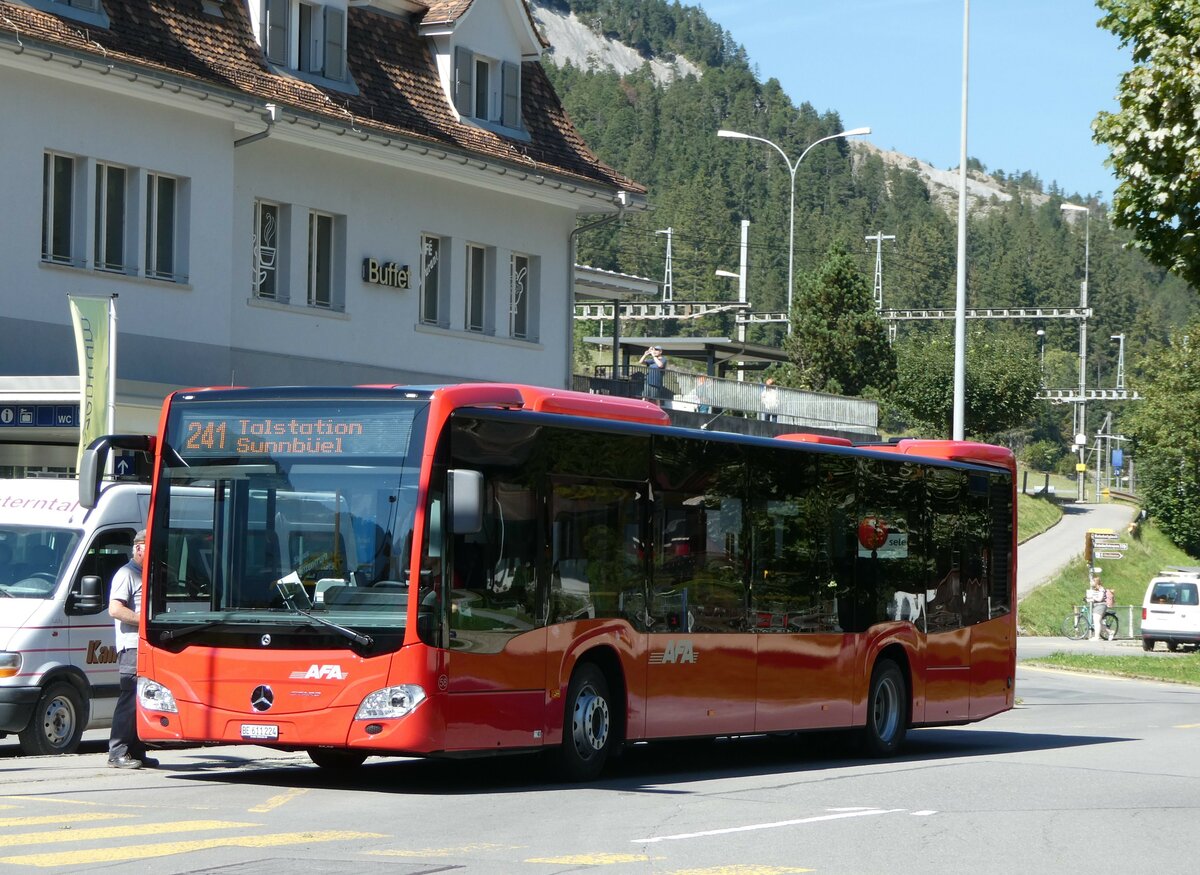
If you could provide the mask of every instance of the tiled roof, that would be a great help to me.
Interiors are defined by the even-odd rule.
[[[645,188],[604,164],[589,150],[570,123],[539,62],[524,62],[522,79],[524,120],[530,139],[526,142],[458,121],[441,86],[431,49],[413,21],[357,7],[348,10],[347,62],[359,93],[353,95],[270,71],[252,31],[244,0],[227,0],[220,5],[224,17],[205,15],[200,0],[102,0],[111,24],[107,29],[88,27],[71,20],[0,0],[0,30],[14,31],[23,42],[35,41],[93,56],[113,64],[127,64],[177,76],[341,124],[350,121],[360,127],[514,164],[540,175],[569,178],[583,183],[644,193]],[[467,6],[471,0],[429,0],[431,6]]]
[[[437,23],[454,23],[472,4],[474,0],[426,0],[428,10],[422,18],[422,23],[426,24]]]

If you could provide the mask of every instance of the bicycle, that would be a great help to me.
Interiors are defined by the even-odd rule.
[[[1062,625],[1062,633],[1071,640],[1082,640],[1088,637],[1092,631],[1092,616],[1091,603],[1085,603],[1072,609],[1072,613],[1065,618]],[[1115,612],[1106,607],[1102,622],[1104,633],[1109,640],[1116,639],[1119,628],[1119,620]]]

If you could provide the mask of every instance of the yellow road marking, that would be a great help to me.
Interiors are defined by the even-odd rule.
[[[517,850],[521,846],[506,845],[487,843],[476,843],[459,846],[443,848],[405,849],[396,849],[376,850],[364,852],[368,855],[410,858],[434,858],[458,855],[478,851],[505,850]]]
[[[1200,723],[1195,724],[1187,724],[1177,725],[1172,728],[1181,729],[1191,729],[1200,728]]]
[[[287,792],[275,796],[258,805],[247,810],[251,813],[264,813],[269,812],[309,792],[309,788],[295,788]]]
[[[1,797],[2,798],[17,800],[24,802],[30,801],[47,802],[54,802],[64,804],[86,806],[123,807],[146,807],[141,805],[132,806],[114,805],[92,801],[68,799],[55,797],[29,796],[27,797],[10,797]]]
[[[200,820],[83,829],[0,835],[0,847],[59,842],[73,842],[103,839],[114,839],[179,832],[256,827],[260,824],[207,820]]]
[[[125,814],[99,812],[84,814],[66,814],[5,818],[0,818],[0,828],[17,827],[50,824],[63,824],[127,818],[135,817],[135,814]]]
[[[257,836],[226,837],[171,843],[139,845],[69,852],[40,854],[0,858],[0,863],[41,867],[111,863],[154,858],[226,847],[261,849],[289,845],[388,837],[380,834],[345,831],[318,831]]]
[[[558,857],[532,858],[525,860],[526,863],[539,863],[568,866],[607,865],[612,865],[624,863],[649,862],[653,859],[661,859],[639,854],[624,854],[599,853],[584,855],[571,855]]]
[[[804,868],[763,866],[748,864],[738,864],[734,865],[699,869],[677,870],[672,871],[669,875],[792,875],[792,873],[808,873],[815,870]]]

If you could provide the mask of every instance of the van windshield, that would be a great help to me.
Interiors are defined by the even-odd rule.
[[[166,640],[213,641],[229,635],[262,634],[250,628],[270,625],[307,636],[335,634],[327,620],[344,627],[401,631],[405,624],[423,421],[424,403],[258,399],[253,402],[223,400],[173,405],[156,490],[147,595],[152,624],[171,632]]]
[[[0,529],[0,599],[6,596],[18,598],[45,599],[54,595],[63,565],[73,552],[81,534],[76,530],[8,525]]]

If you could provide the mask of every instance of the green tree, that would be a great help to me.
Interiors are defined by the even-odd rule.
[[[1200,406],[1200,365],[1197,361],[1196,344],[1200,339],[1200,318],[1192,322],[1143,363],[1143,379],[1137,389],[1144,399],[1125,419],[1126,429],[1133,439],[1140,491],[1146,496],[1145,506],[1175,544],[1192,555],[1200,555],[1200,432],[1196,430],[1195,415]]]
[[[968,332],[965,368],[964,429],[967,434],[982,438],[1026,424],[1033,418],[1040,378],[1038,352],[1029,339],[1012,331],[977,326]],[[947,437],[952,433],[955,343],[952,331],[946,330],[930,335],[911,338],[902,345],[898,355],[898,377],[894,403],[920,427],[933,430],[929,437]]]
[[[1117,36],[1123,47],[1131,47],[1134,67],[1122,76],[1118,94],[1120,108],[1116,113],[1101,112],[1093,123],[1094,139],[1110,151],[1109,161],[1119,180],[1113,203],[1113,223],[1132,230],[1135,244],[1156,263],[1174,271],[1194,287],[1200,287],[1200,126],[1197,122],[1197,96],[1200,92],[1200,67],[1196,63],[1196,46],[1200,41],[1200,3],[1195,0],[1097,0],[1104,15],[1099,23]]]
[[[895,379],[896,363],[883,322],[874,309],[872,291],[850,255],[836,247],[816,271],[802,279],[791,316],[793,333],[784,339],[784,349],[796,372],[795,385],[808,390],[859,396],[869,389],[882,390],[890,388]]]

